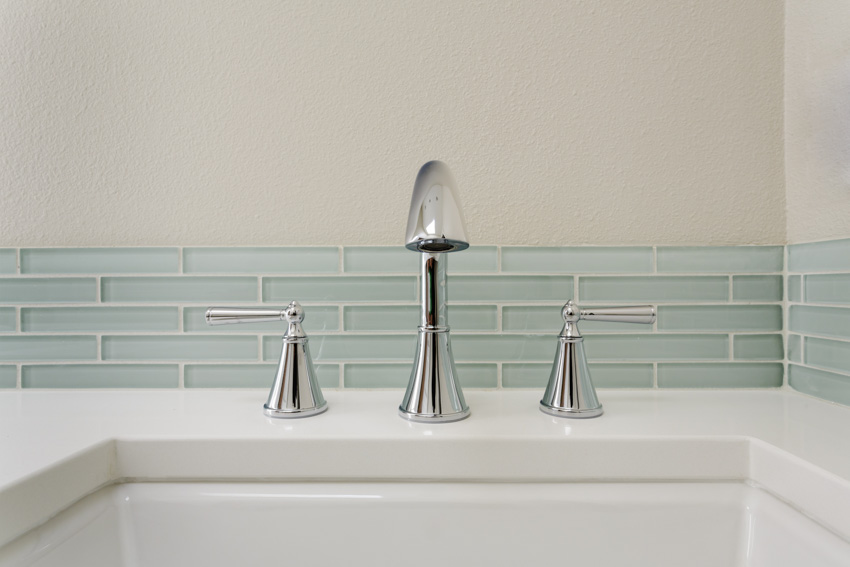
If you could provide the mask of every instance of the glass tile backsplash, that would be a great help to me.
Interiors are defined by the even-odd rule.
[[[204,247],[0,249],[0,388],[237,388],[270,386],[285,323],[207,327],[203,315],[208,306],[282,306],[296,298],[305,307],[304,325],[321,384],[327,388],[405,388],[413,359],[419,312],[418,255],[400,246],[312,247]],[[547,382],[561,325],[560,307],[570,298],[585,306],[658,303],[658,321],[654,326],[582,322],[588,357],[598,388],[654,388],[777,387],[783,384],[783,246],[716,247],[588,246],[553,247],[475,246],[466,251],[448,256],[452,345],[462,385],[467,388],[543,388]],[[850,341],[846,314],[818,301],[793,305],[789,320],[800,336],[793,351],[812,360],[819,373],[844,375],[846,348],[833,342]],[[803,298],[810,287],[816,297],[841,303],[840,282],[809,280],[811,274],[787,285]],[[797,383],[821,375],[796,373]],[[806,345],[806,333],[823,340]]]

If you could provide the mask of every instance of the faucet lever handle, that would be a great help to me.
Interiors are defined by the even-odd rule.
[[[287,321],[286,311],[290,308],[243,308],[221,307],[211,307],[206,311],[205,318],[208,325],[213,326],[231,324],[266,322]],[[299,310],[302,308],[296,303]],[[300,318],[303,318],[303,310]]]
[[[656,308],[652,305],[644,305],[640,306],[626,306],[594,308],[584,308],[580,309],[580,319],[590,321],[616,322],[644,324],[651,324],[655,322],[656,318]]]

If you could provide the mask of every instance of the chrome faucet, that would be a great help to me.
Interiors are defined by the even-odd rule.
[[[326,411],[328,407],[317,379],[308,344],[309,340],[301,325],[304,318],[304,311],[298,301],[293,301],[285,308],[209,308],[206,312],[205,318],[208,325],[217,325],[262,322],[286,321],[289,325],[283,339],[283,344],[280,358],[274,381],[264,408],[264,414],[269,417],[280,418],[296,418],[312,416]]]
[[[399,409],[401,417],[413,421],[432,423],[457,421],[469,417],[470,411],[464,399],[451,349],[447,307],[446,253],[464,250],[469,247],[464,218],[456,190],[456,184],[448,165],[439,161],[429,161],[420,169],[414,186],[406,234],[406,248],[421,253],[421,270],[420,289],[422,306],[415,360],[405,395]]]
[[[591,378],[584,349],[583,338],[577,326],[579,320],[652,324],[656,318],[656,310],[654,306],[611,307],[591,309],[581,309],[571,299],[563,306],[562,313],[565,323],[560,335],[554,362],[547,387],[540,403],[540,409],[545,413],[559,417],[582,418],[598,417],[604,410],[598,400]]]

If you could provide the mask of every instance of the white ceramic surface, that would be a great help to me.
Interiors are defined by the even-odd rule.
[[[208,391],[9,392],[0,394],[0,532],[0,546],[35,528],[87,495],[114,484],[150,481],[213,482],[275,482],[285,489],[295,483],[344,483],[342,490],[368,483],[393,491],[399,486],[426,488],[461,483],[511,510],[533,491],[558,487],[560,504],[528,513],[571,528],[557,533],[582,533],[611,538],[597,528],[609,521],[573,523],[571,511],[588,503],[574,491],[602,482],[664,486],[658,498],[622,493],[609,504],[672,502],[672,524],[662,515],[636,522],[634,529],[651,524],[689,526],[686,533],[704,533],[698,517],[714,514],[704,493],[716,484],[754,482],[765,494],[780,498],[803,515],[757,514],[756,531],[736,525],[716,552],[731,553],[732,543],[752,533],[756,558],[770,556],[771,565],[793,556],[793,549],[809,549],[807,530],[794,527],[805,515],[850,542],[850,409],[786,391],[600,392],[606,415],[593,420],[564,420],[537,411],[540,391],[469,392],[468,400],[474,414],[467,421],[437,426],[410,423],[397,417],[398,391],[328,392],[329,412],[305,420],[270,420],[261,414],[265,391]],[[335,512],[315,524],[326,542],[342,542],[370,522],[335,523]],[[462,531],[478,530],[477,508],[456,494],[439,495],[457,508]],[[751,505],[751,496],[733,492],[717,499],[740,511]],[[496,527],[483,528],[480,537],[507,541],[498,530],[511,523],[508,513]],[[549,527],[522,520],[510,530],[527,530],[528,541]],[[138,541],[137,551],[155,549],[144,543],[146,531],[123,531],[127,541]],[[400,505],[380,510],[401,524],[411,515]],[[390,527],[371,531],[373,546],[384,547]],[[698,488],[688,494],[665,492],[684,482]],[[150,526],[167,525],[168,518],[180,516],[160,511]],[[104,495],[147,489],[129,484],[100,494]],[[391,493],[409,504],[433,500]],[[652,507],[636,504],[630,509],[637,515],[651,512]],[[686,541],[668,534],[650,541]],[[111,552],[125,554],[127,542],[121,541]],[[426,522],[426,528],[440,534],[440,523]],[[198,508],[194,504],[179,513],[193,515]],[[84,550],[96,544],[81,537],[80,542]],[[681,519],[696,511],[694,524]],[[375,516],[376,525],[395,525]],[[155,510],[144,505],[121,510]],[[774,528],[757,528],[776,520]],[[839,557],[850,565],[846,550]]]
[[[764,492],[743,483],[578,483],[570,484],[274,483],[150,483],[117,485],[91,495],[55,519],[0,551],[0,566],[35,565],[42,567],[161,567],[194,565],[217,566],[274,564],[375,566],[404,564],[409,566],[544,565],[554,558],[565,564],[643,567],[715,567],[795,567],[801,565],[837,567],[849,564],[850,544]]]

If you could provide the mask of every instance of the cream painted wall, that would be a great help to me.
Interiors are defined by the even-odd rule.
[[[412,184],[421,162],[445,159],[455,171],[474,244],[783,243],[785,232],[783,157],[783,4],[775,0],[654,1],[638,0],[458,2],[454,0],[346,2],[112,0],[75,2],[6,0],[0,12],[0,246],[210,244],[397,244],[402,241]]]
[[[818,0],[813,2],[788,0],[786,11],[785,70],[786,95],[785,126],[786,150],[787,232],[788,242],[801,242],[850,236],[850,3],[845,0]]]

